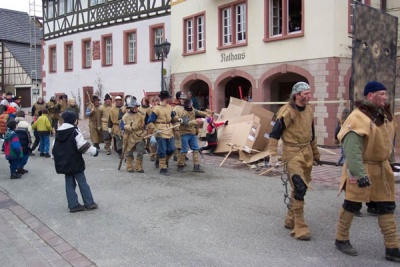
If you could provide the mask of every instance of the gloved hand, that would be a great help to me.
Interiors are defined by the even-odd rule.
[[[278,162],[278,160],[279,156],[270,156],[269,159],[269,166],[271,167],[275,167],[279,165]]]
[[[111,135],[112,133],[112,128],[108,128],[108,131]]]
[[[320,160],[320,158],[314,158],[314,163],[313,164],[314,166],[318,166],[318,165],[322,166],[322,164]]]
[[[371,184],[367,176],[365,176],[357,180],[358,186],[362,188],[362,187],[366,187],[371,185]]]
[[[102,127],[100,126],[101,127],[97,127],[98,132],[99,131],[102,131]]]
[[[100,150],[96,149],[96,153],[95,153],[94,157],[97,157],[99,153],[99,151]]]
[[[178,122],[182,125],[183,123],[183,119],[182,118],[178,118]]]
[[[226,124],[227,126],[229,121],[227,121],[229,120],[225,121],[224,125],[226,126]]]
[[[160,136],[161,134],[161,130],[157,130],[155,133],[155,135]]]

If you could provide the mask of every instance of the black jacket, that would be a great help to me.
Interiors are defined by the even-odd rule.
[[[78,150],[77,145],[75,138],[78,134],[78,133],[75,127],[73,127],[66,129],[57,131],[53,148],[52,153],[53,153],[56,171],[57,173],[66,174],[71,174],[83,172],[85,169],[85,162],[83,158],[82,153]]]
[[[29,131],[25,128],[17,128],[15,131],[19,139],[24,154],[26,154],[30,152],[30,150],[31,140]]]

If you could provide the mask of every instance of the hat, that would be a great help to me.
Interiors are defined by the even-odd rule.
[[[122,100],[122,97],[118,95],[118,96],[115,97],[115,100]]]
[[[183,100],[188,98],[187,95],[186,95],[182,92],[179,99],[183,99]]]
[[[170,98],[169,92],[167,91],[161,91],[159,96],[161,100],[167,99]]]
[[[107,93],[105,96],[104,101],[109,100],[111,100],[112,99],[110,95]]]
[[[293,97],[293,95],[300,93],[303,91],[308,90],[310,90],[310,86],[305,82],[297,82],[292,88],[292,93],[291,91],[290,97]]]
[[[175,95],[176,99],[180,99],[182,93],[183,92],[179,91],[178,92],[177,91]]]
[[[8,114],[15,113],[16,112],[16,108],[10,105],[8,105],[7,108],[6,113]]]
[[[370,93],[382,90],[386,90],[385,86],[381,83],[376,81],[371,81],[367,83],[364,89],[364,91],[363,95],[366,96]]]
[[[127,105],[128,108],[139,107],[140,105],[137,101],[136,99],[131,98],[130,104],[129,102]]]
[[[12,129],[10,130],[15,130],[17,125],[17,122],[14,120],[12,120],[7,123],[7,128]]]
[[[74,124],[76,122],[77,118],[77,116],[75,112],[67,110],[63,112],[62,117],[65,123]]]
[[[17,96],[13,99],[18,100],[22,99],[22,96]]]
[[[93,94],[92,99],[93,103],[95,101],[100,100],[98,96],[94,95]]]

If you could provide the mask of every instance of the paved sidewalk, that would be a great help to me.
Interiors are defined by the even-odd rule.
[[[23,207],[14,201],[4,192],[0,190],[0,261],[2,266],[16,266],[43,267],[52,266],[56,267],[73,266],[97,266],[76,250]]]

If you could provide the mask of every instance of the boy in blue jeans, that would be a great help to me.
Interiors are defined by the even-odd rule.
[[[87,142],[84,138],[82,134],[76,126],[77,120],[76,112],[70,111],[65,111],[62,115],[64,122],[58,129],[56,134],[55,141],[52,152],[54,157],[56,172],[60,174],[65,174],[65,183],[68,206],[71,213],[82,211],[86,209],[91,210],[95,209],[99,206],[94,201],[89,185],[87,183],[84,171],[85,169],[85,162],[82,156],[82,154],[88,153],[95,157],[98,156],[98,150]],[[84,205],[80,205],[75,189],[77,184],[78,184]]]
[[[10,168],[10,172],[11,174],[10,179],[17,179],[21,178],[21,175],[17,173],[17,169],[19,165],[19,163],[23,155],[23,153],[22,148],[17,135],[15,131],[17,125],[16,121],[12,120],[7,123],[7,127],[6,132],[4,136],[4,149],[6,157],[6,158],[9,162]]]

